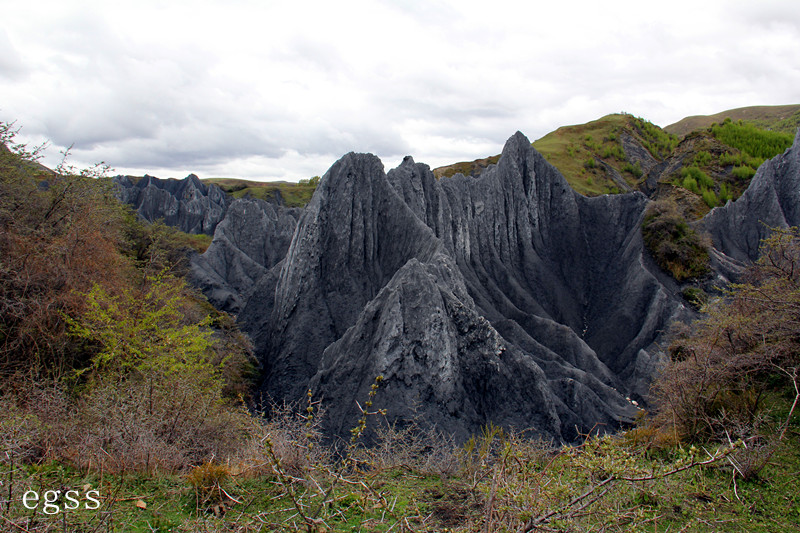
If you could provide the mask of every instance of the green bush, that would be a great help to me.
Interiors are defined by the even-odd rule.
[[[709,152],[705,151],[699,151],[695,156],[694,160],[694,164],[700,167],[708,165],[712,160],[712,156]]]
[[[637,161],[634,165],[629,162],[622,166],[622,172],[628,172],[634,176],[635,178],[639,178],[643,175],[643,171],[639,162]]]
[[[712,208],[717,206],[719,202],[717,196],[712,189],[702,189],[702,197],[704,201],[708,206]]]
[[[682,184],[683,188],[695,193],[699,194],[700,190],[697,183],[696,179],[688,176],[683,179]]]
[[[755,174],[756,170],[748,166],[736,166],[731,170],[731,174],[736,178],[743,181],[751,179]]]
[[[683,167],[680,174],[682,178],[690,177],[695,180],[700,188],[713,188],[715,184],[713,180],[704,172],[699,168],[695,166]]]
[[[612,157],[620,161],[624,161],[626,158],[623,148],[616,144],[612,146],[606,146],[603,150],[602,154],[602,158],[607,159]]]
[[[690,227],[684,217],[680,214],[674,200],[660,200],[649,204],[642,225],[643,238],[647,247],[660,267],[671,274],[677,281],[683,281],[705,275],[709,272],[709,257],[708,252],[709,242]]]

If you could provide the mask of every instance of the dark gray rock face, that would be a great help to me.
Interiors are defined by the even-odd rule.
[[[793,144],[785,153],[764,163],[758,170],[747,189],[740,198],[724,206],[713,209],[702,221],[701,227],[711,234],[715,248],[730,258],[744,263],[757,260],[761,240],[768,236],[771,232],[770,228],[784,228],[800,225],[800,131]]]
[[[375,405],[386,408],[391,418],[408,419],[415,416],[464,438],[489,422],[531,429],[545,436],[569,440],[600,423],[610,430],[631,419],[636,410],[624,397],[626,393],[643,394],[660,354],[654,343],[668,322],[686,312],[679,299],[664,287],[646,266],[639,226],[647,200],[641,193],[587,199],[574,192],[559,173],[543,160],[521,133],[509,139],[500,161],[477,177],[458,176],[437,181],[428,167],[408,158],[387,176],[378,158],[365,154],[347,154],[327,172],[300,220],[285,258],[262,276],[243,300],[239,321],[253,336],[265,369],[264,391],[277,399],[300,399],[308,388],[325,398],[332,431],[344,433],[357,419],[356,401],[364,400],[377,374],[385,377]]]
[[[182,180],[163,180],[150,176],[146,176],[135,183],[127,176],[118,176],[114,178],[118,197],[122,201],[131,205],[141,218],[151,222],[161,219],[168,225],[173,226],[187,233],[198,234],[213,234],[217,224],[224,218],[230,198],[219,187],[202,183],[196,175],[192,174]]]
[[[625,395],[642,398],[663,355],[657,345],[672,320],[692,318],[674,284],[659,270],[644,249],[640,226],[648,200],[642,193],[586,198],[576,193],[519,132],[508,141],[499,162],[476,177],[457,176],[436,181],[429,167],[407,158],[387,175],[376,156],[350,153],[334,164],[322,179],[310,204],[302,212],[244,199],[231,204],[207,253],[193,260],[193,274],[215,305],[236,312],[243,329],[251,334],[264,369],[263,391],[277,400],[299,400],[309,388],[324,399],[331,433],[346,434],[358,419],[357,401],[363,404],[377,375],[385,377],[373,408],[385,408],[391,420],[420,419],[464,439],[490,421],[569,441],[599,424],[609,431],[630,420],[636,411]],[[702,223],[713,236],[715,265],[735,267],[737,260],[752,259],[766,230],[760,221],[780,227],[800,223],[800,164],[797,146],[762,167],[741,199],[711,212]]]
[[[286,254],[293,236],[301,210],[297,208],[287,208],[255,199],[244,198],[233,201],[228,208],[225,218],[217,225],[212,243],[204,254],[191,258],[191,274],[194,284],[201,288],[212,304],[219,309],[237,314],[248,295],[268,271],[280,263]]]
[[[632,390],[642,393],[646,385],[633,380],[640,350],[652,342],[665,321],[681,310],[678,303],[644,265],[643,245],[639,228],[647,200],[639,193],[588,198],[576,194],[560,174],[529,146],[527,139],[519,133],[508,142],[497,166],[488,168],[479,179],[457,177],[436,182],[426,165],[415,165],[409,158],[388,177],[443,241],[454,257],[482,314],[503,329],[510,320],[533,338],[587,364],[593,354]],[[413,199],[412,190],[428,191],[424,201]],[[568,327],[563,335],[553,335],[553,323]]]

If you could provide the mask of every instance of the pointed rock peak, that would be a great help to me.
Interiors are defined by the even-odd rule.
[[[337,189],[341,187],[373,180],[376,176],[380,176],[384,174],[384,169],[383,164],[377,156],[369,153],[360,153],[350,152],[333,164],[323,177],[320,186],[329,189]]]
[[[118,184],[128,188],[133,187],[133,183],[130,176],[126,175],[119,175],[114,177],[114,182]]]
[[[508,139],[505,144],[502,152],[502,156],[514,157],[526,154],[531,147],[531,143],[525,135],[519,131],[518,131]]]
[[[193,173],[191,173],[183,180],[186,184],[191,186],[204,192],[206,188],[198,176]]]
[[[400,166],[411,166],[415,165],[415,161],[411,155],[408,155],[404,157],[402,162]]]
[[[153,183],[155,179],[158,179],[153,176],[146,174],[137,182],[139,183],[135,184],[140,188],[144,188]]]

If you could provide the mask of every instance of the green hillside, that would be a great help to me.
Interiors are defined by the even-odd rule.
[[[625,192],[635,189],[640,178],[656,164],[669,155],[677,145],[678,140],[646,120],[627,114],[613,114],[585,124],[562,127],[533,142],[533,146],[552,164],[559,169],[573,188],[582,194],[592,196],[601,194]]]
[[[708,128],[715,123],[721,123],[727,118],[736,121],[742,120],[759,128],[794,135],[800,125],[800,105],[782,105],[778,106],[753,106],[728,110],[712,115],[703,115],[687,117],[673,124],[667,126],[663,129],[672,134],[682,137],[695,130]]]

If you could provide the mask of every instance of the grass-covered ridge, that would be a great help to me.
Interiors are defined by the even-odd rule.
[[[775,106],[754,106],[732,109],[711,115],[701,115],[687,117],[673,124],[667,126],[663,129],[682,138],[693,131],[709,128],[713,123],[721,123],[727,118],[737,121],[741,120],[761,129],[794,135],[800,125],[800,105],[779,105]]]
[[[627,114],[612,114],[586,124],[562,127],[533,142],[533,146],[562,173],[573,188],[581,194],[593,196],[601,194],[625,192],[634,189],[642,176],[654,162],[660,161],[670,154],[677,144],[678,140],[646,120]],[[639,148],[644,149],[649,156],[642,152]]]
[[[284,182],[259,182],[240,179],[226,178],[212,178],[204,179],[203,182],[215,184],[235,198],[240,198],[246,196],[272,202],[278,202],[289,207],[304,207],[310,200],[319,181],[319,176],[307,179],[301,179],[298,183]]]

